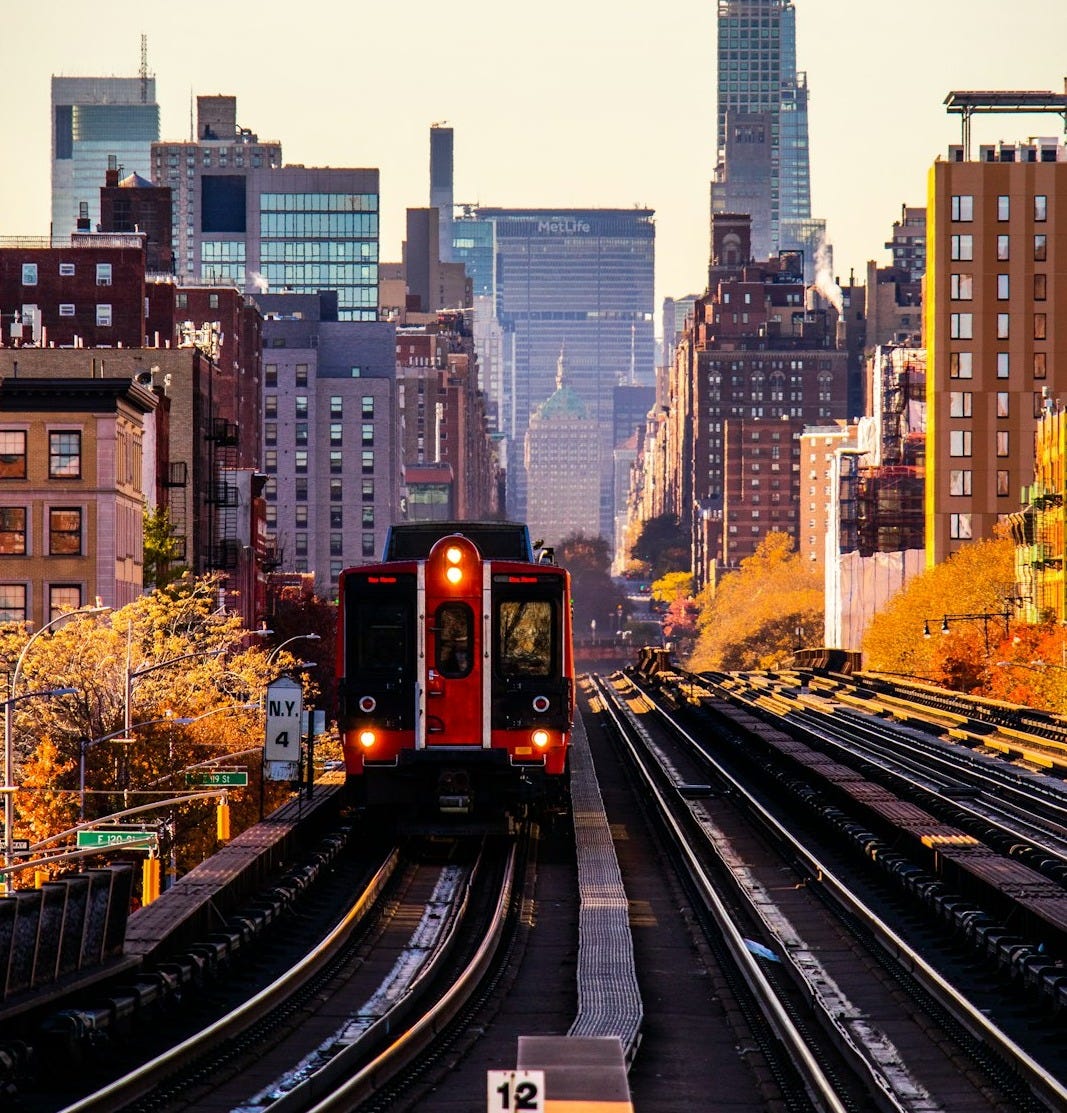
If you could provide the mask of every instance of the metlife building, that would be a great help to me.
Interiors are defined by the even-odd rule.
[[[526,516],[526,484],[521,449],[531,413],[556,390],[556,373],[561,351],[565,358],[568,385],[578,394],[601,429],[604,466],[601,487],[601,532],[610,542],[614,509],[611,467],[613,432],[613,389],[620,384],[652,385],[654,381],[654,211],[649,209],[524,209],[475,208],[472,223],[493,225],[495,315],[502,333],[501,370],[491,389],[500,417],[499,426],[508,444],[508,514],[516,519]],[[459,218],[453,226],[454,238],[473,239],[468,221]]]

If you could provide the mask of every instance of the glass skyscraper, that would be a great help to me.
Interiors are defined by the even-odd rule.
[[[508,513],[518,518],[525,514],[525,481],[520,452],[531,415],[555,390],[557,365],[564,352],[567,380],[601,430],[605,464],[601,488],[601,532],[611,540],[614,496],[610,467],[612,444],[614,388],[620,383],[652,384],[655,358],[653,329],[655,228],[652,209],[589,209],[581,210],[477,208],[473,220],[457,219],[453,225],[454,258],[474,265],[475,293],[495,293],[495,317],[501,331],[500,375],[488,384],[491,405],[498,415],[498,428],[510,444],[508,470]],[[492,248],[493,270],[488,270],[488,248]]]
[[[111,155],[126,175],[137,173],[146,179],[151,177],[150,147],[159,137],[159,107],[156,102],[155,79],[150,77],[51,77],[52,124],[52,200],[51,233],[56,243],[69,242],[84,204],[90,230],[95,230],[100,218],[100,194]]]
[[[796,67],[796,11],[791,0],[720,0],[718,8],[718,70],[717,163],[711,190],[712,212],[749,213],[752,217],[752,242],[755,258],[764,258],[781,250],[803,249],[807,268],[811,267],[813,250],[808,141],[808,91],[806,75]],[[815,240],[822,238],[819,223]]]

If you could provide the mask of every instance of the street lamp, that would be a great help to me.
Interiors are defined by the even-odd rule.
[[[1005,607],[1005,611],[961,614],[944,614],[940,629],[941,635],[948,635],[950,631],[950,621],[979,621],[983,623],[983,633],[987,656],[990,648],[989,641],[989,622],[995,619],[1004,621],[1004,637],[1008,637],[1010,630],[1011,611]],[[923,624],[923,638],[931,639],[930,620],[925,618]]]
[[[65,613],[50,620],[31,635],[16,661],[15,667],[9,678],[7,698],[4,702],[4,866],[11,866],[13,842],[14,804],[14,768],[13,735],[14,704],[20,699],[38,695],[47,696],[75,693],[73,689],[58,689],[42,692],[32,692],[20,697],[15,694],[24,661],[30,648],[39,637],[54,626],[65,620],[98,615],[110,611],[110,607],[96,606]]]
[[[316,633],[308,633],[292,636],[284,641],[270,652],[267,658],[267,664],[271,662],[279,655],[280,651],[293,642],[301,640],[321,641],[321,636]]]

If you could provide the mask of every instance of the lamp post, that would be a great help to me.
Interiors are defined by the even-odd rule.
[[[13,840],[14,805],[14,768],[13,735],[14,704],[23,698],[41,695],[73,694],[74,689],[56,689],[44,692],[32,692],[20,697],[15,694],[24,661],[31,646],[44,633],[65,620],[96,615],[110,611],[109,607],[97,606],[59,615],[43,625],[28,639],[19,656],[9,679],[7,698],[4,702],[4,857],[5,867],[11,864]]]
[[[1004,635],[1007,639],[1010,629],[1011,610],[1006,609],[999,612],[990,612],[959,614],[944,614],[940,630],[942,636],[950,633],[950,621],[979,621],[983,623],[983,632],[986,654],[988,655],[990,647],[989,642],[989,621],[994,620],[1002,620],[1004,624]],[[928,639],[932,636],[930,628],[930,621],[927,617],[923,624],[923,637]]]

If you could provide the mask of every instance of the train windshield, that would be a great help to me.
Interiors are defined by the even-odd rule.
[[[553,602],[546,600],[528,600],[524,601],[500,601],[497,610],[497,632],[499,648],[498,670],[505,677],[546,677],[552,675],[554,612]]]
[[[376,601],[363,599],[359,601],[356,611],[355,631],[357,656],[356,669],[360,671],[390,669],[404,669],[408,662],[408,631],[411,620],[411,608],[403,601]]]

